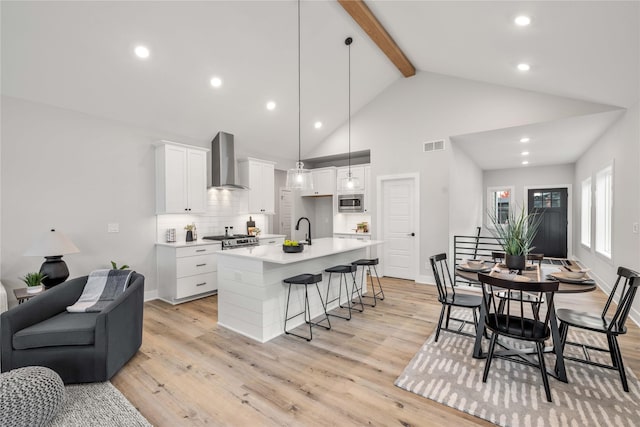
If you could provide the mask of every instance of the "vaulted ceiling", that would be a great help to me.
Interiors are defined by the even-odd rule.
[[[219,129],[235,134],[239,152],[295,159],[297,152],[297,10],[295,1],[264,1],[167,2],[163,1],[117,2],[2,2],[2,94],[69,109],[204,141],[210,140]],[[588,1],[584,2],[367,1],[367,5],[418,69],[624,107],[638,103],[639,48],[639,2]],[[336,1],[302,1],[301,10],[302,136],[303,154],[324,139],[347,119],[347,50],[343,39],[352,35],[352,109],[354,113],[403,76]],[[137,43],[149,46],[150,58],[141,61],[132,52]],[[513,18],[522,12],[533,18],[528,28],[513,26]],[[525,74],[514,69],[519,62],[531,63],[531,70]],[[219,76],[224,83],[216,90],[208,83],[212,76]],[[270,99],[278,104],[271,112],[264,106]],[[314,129],[315,121],[322,121],[322,128]]]

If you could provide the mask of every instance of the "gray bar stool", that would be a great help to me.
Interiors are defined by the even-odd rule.
[[[349,317],[331,313],[327,313],[330,316],[338,317],[343,319],[350,320],[352,315],[352,308],[356,305],[360,305],[361,309],[354,309],[361,312],[365,309],[362,301],[362,297],[355,281],[355,273],[358,267],[354,265],[338,265],[324,270],[329,273],[329,277],[325,301],[327,306],[332,302],[338,300],[340,308],[348,308],[349,313],[348,316]],[[334,273],[340,274],[339,294],[337,298],[329,300],[329,292],[331,288],[331,280],[333,272]],[[344,280],[344,286],[345,292],[348,298],[347,305],[346,307],[340,303],[343,280]],[[351,274],[351,280],[352,284],[351,293],[349,293],[348,286],[348,279],[347,274]],[[360,303],[353,303],[352,301],[355,292],[359,299]]]
[[[289,284],[286,309],[285,314],[285,319],[284,330],[285,334],[289,334],[311,341],[313,337],[312,334],[312,326],[320,326],[328,330],[332,328],[326,310],[326,306],[323,300],[317,283],[322,281],[322,274],[301,274],[296,276],[284,279],[284,282]],[[289,302],[292,285],[301,285],[305,286],[305,295],[304,310],[288,318]],[[308,296],[308,286],[315,284],[324,313],[324,318],[316,322],[311,322],[311,315]],[[305,323],[309,325],[309,335],[308,337],[300,335],[287,331],[287,321],[296,317],[304,314]],[[328,326],[319,324],[326,319]],[[307,315],[309,318],[307,321]]]
[[[365,268],[368,268],[368,272],[371,279],[371,288],[373,296],[362,295],[362,298],[373,298],[373,304],[367,304],[375,308],[378,299],[384,300],[384,295],[377,272],[376,267],[375,267],[379,262],[378,257],[373,259],[362,259],[352,262],[352,265],[359,266],[363,267],[361,282],[359,290],[361,295],[363,286],[365,273]],[[371,268],[372,266],[376,275],[379,291],[375,291],[373,276],[371,272]]]

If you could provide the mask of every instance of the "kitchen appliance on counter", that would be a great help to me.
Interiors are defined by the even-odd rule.
[[[209,240],[220,241],[222,245],[222,250],[226,250],[238,248],[244,248],[249,247],[258,246],[259,244],[258,238],[254,236],[243,235],[239,234],[234,234],[230,235],[208,236],[201,237],[202,239]]]
[[[364,194],[344,194],[338,196],[338,213],[364,213]]]

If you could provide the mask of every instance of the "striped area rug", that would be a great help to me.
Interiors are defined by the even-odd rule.
[[[485,361],[472,358],[473,339],[443,331],[438,342],[434,342],[435,334],[431,335],[394,383],[398,387],[501,426],[523,427],[588,426],[640,426],[640,383],[631,370],[627,368],[630,393],[623,392],[618,372],[571,361],[566,362],[567,373],[570,383],[566,384],[553,378],[549,377],[553,403],[547,403],[539,370],[525,365],[497,358],[493,360],[487,383],[481,383]],[[606,348],[606,336],[603,341],[598,334],[582,333],[571,328],[569,339]],[[610,364],[608,353],[590,351],[591,359]],[[555,356],[549,354],[544,357],[548,368],[554,366]],[[581,351],[576,347],[567,346],[565,353]],[[483,347],[486,351],[489,342],[485,340]],[[460,318],[462,313],[456,313]]]

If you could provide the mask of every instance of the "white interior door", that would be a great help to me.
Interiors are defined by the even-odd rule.
[[[279,232],[286,235],[285,239],[291,239],[292,205],[292,191],[287,189],[280,189],[279,207],[280,217],[280,228]]]
[[[414,187],[414,178],[384,180],[382,184],[382,226],[383,230],[382,237],[384,241],[383,254],[384,276],[415,280],[416,276],[416,258],[415,243],[417,238],[415,224],[416,216],[415,212]]]

